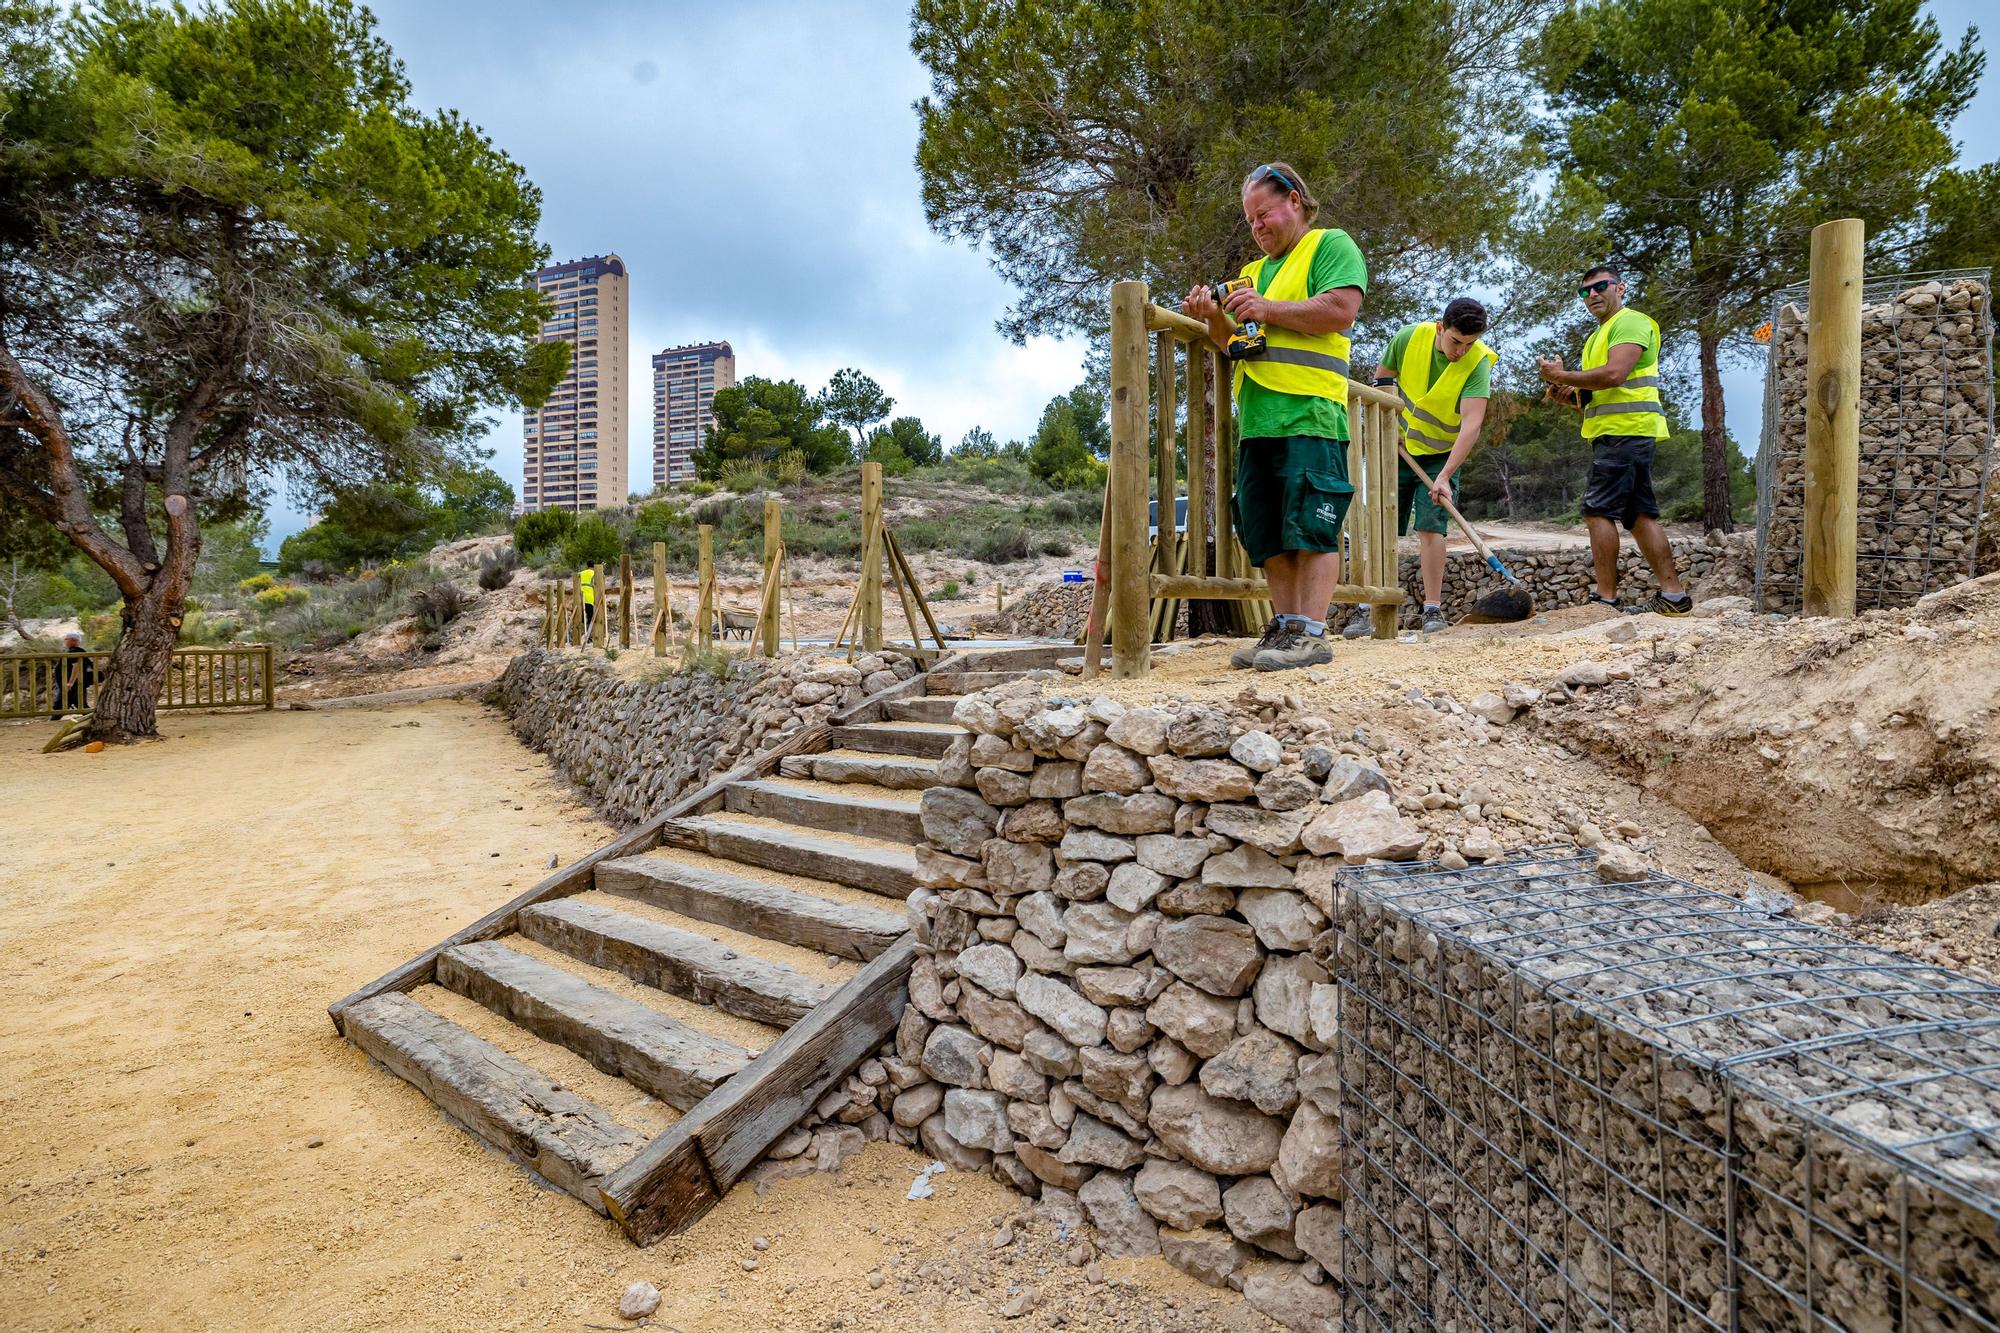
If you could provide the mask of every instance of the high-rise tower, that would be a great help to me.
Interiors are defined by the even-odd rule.
[[[735,384],[735,357],[727,341],[674,347],[653,356],[653,388],[652,479],[655,486],[685,482],[694,478],[693,452],[699,448],[712,421],[714,393]]]
[[[554,313],[542,323],[541,341],[568,340],[573,348],[569,371],[540,411],[524,418],[522,510],[556,509],[585,510],[622,505],[627,501],[628,452],[627,395],[622,376],[628,359],[629,281],[623,260],[612,254],[551,265],[532,274],[529,281],[554,303]]]

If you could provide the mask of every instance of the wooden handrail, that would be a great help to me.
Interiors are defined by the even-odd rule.
[[[1145,309],[1145,326],[1148,331],[1168,333],[1181,341],[1201,341],[1212,347],[1216,346],[1206,324],[1187,315],[1149,303]]]

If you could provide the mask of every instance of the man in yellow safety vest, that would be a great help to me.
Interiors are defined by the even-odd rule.
[[[1395,383],[1402,401],[1401,444],[1432,476],[1427,489],[1415,472],[1398,461],[1399,533],[1418,532],[1420,574],[1423,587],[1422,628],[1427,634],[1447,628],[1441,603],[1449,518],[1444,501],[1456,502],[1459,491],[1458,472],[1478,441],[1491,393],[1491,372],[1498,356],[1479,338],[1488,328],[1487,311],[1474,299],[1460,296],[1447,304],[1440,319],[1403,326],[1393,337],[1374,377],[1377,384]],[[1371,632],[1369,608],[1360,607],[1342,635],[1356,639]]]
[[[595,615],[596,591],[595,583],[596,573],[594,567],[585,566],[578,573],[582,596],[582,638],[585,643],[589,641],[593,630]]]
[[[1625,611],[1685,616],[1694,604],[1679,578],[1653,490],[1651,466],[1656,442],[1670,434],[1659,390],[1660,331],[1654,319],[1624,306],[1626,286],[1617,268],[1600,264],[1586,271],[1577,292],[1599,324],[1585,342],[1580,370],[1566,370],[1558,356],[1541,358],[1538,371],[1545,382],[1578,390],[1583,412],[1582,436],[1593,445],[1593,463],[1581,509],[1590,533],[1596,588],[1587,601]],[[1660,584],[1660,591],[1644,601],[1625,607],[1617,603],[1619,541],[1616,524],[1623,522]]]
[[[1233,388],[1238,409],[1239,437],[1233,510],[1236,529],[1251,563],[1264,571],[1275,613],[1259,640],[1232,655],[1232,666],[1267,671],[1297,669],[1330,661],[1324,618],[1340,576],[1339,533],[1353,493],[1346,474],[1349,331],[1358,314],[1367,281],[1365,261],[1345,231],[1310,227],[1320,208],[1297,170],[1279,161],[1252,170],[1241,187],[1242,210],[1263,257],[1246,264],[1239,275],[1248,282],[1217,302],[1206,283],[1191,290],[1183,307],[1188,315],[1206,321],[1215,344],[1225,347],[1237,323],[1257,322],[1265,336],[1264,347],[1234,362]]]

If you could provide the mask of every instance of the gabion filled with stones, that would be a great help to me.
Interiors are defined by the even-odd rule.
[[[2000,1327],[2000,989],[1660,875],[1611,884],[1587,854],[1558,853],[1454,870],[1431,864],[1345,868],[1335,875],[1328,934],[1313,949],[1336,980],[1345,1204],[1341,1263],[1348,1329],[1993,1330]]]
[[[1909,605],[1923,594],[1968,578],[1973,570],[1994,437],[1990,269],[1872,280],[1863,289],[1856,603],[1863,608]],[[1774,307],[1762,440],[1758,457],[1759,503],[1758,598],[1762,610],[1794,612],[1799,608],[1802,566],[1807,398],[1807,288],[1802,284],[1778,294]]]

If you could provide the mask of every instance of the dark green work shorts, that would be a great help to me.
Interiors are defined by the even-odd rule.
[[[1340,531],[1353,494],[1346,467],[1347,442],[1312,436],[1246,438],[1238,446],[1233,514],[1236,530],[1252,565],[1261,566],[1274,555],[1290,552],[1338,552]]]
[[[1432,499],[1429,489],[1412,470],[1399,464],[1399,535],[1411,532],[1449,534],[1449,514]],[[1448,456],[1441,455],[1413,455],[1433,478]],[[1454,504],[1459,503],[1460,479],[1455,473],[1450,480],[1449,490]]]

